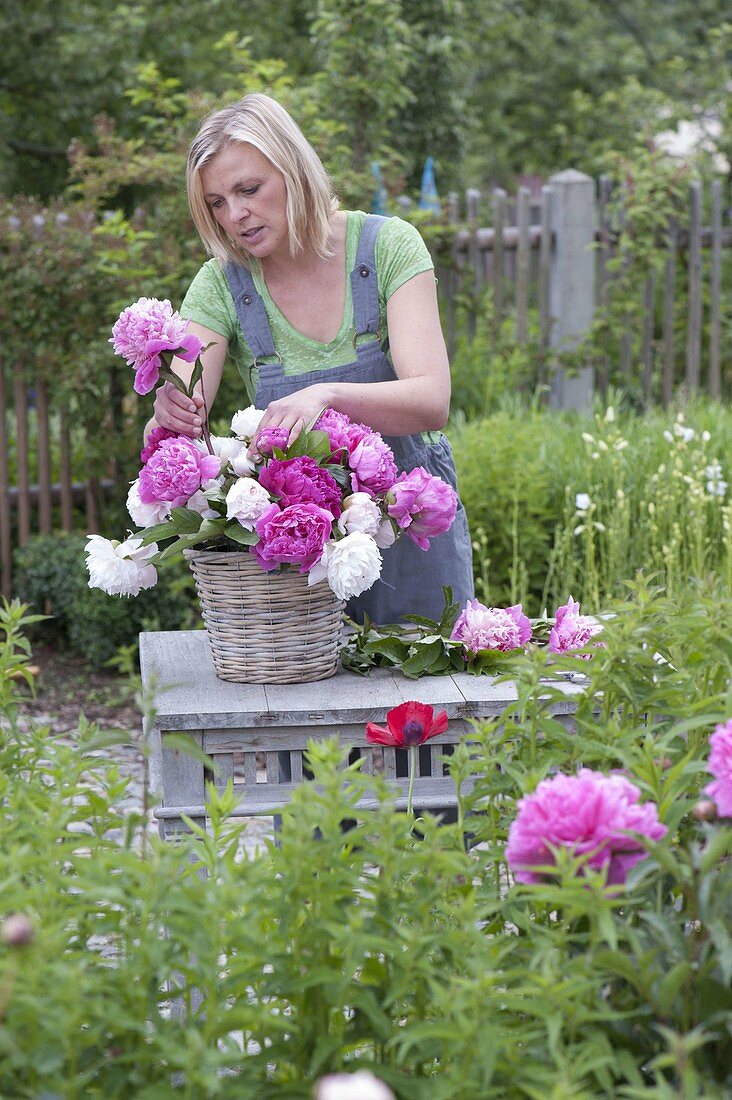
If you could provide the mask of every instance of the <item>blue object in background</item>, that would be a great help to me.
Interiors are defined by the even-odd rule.
[[[434,161],[432,156],[428,156],[426,160],[423,172],[420,197],[418,205],[420,209],[440,213],[441,209],[440,203],[437,191],[434,170]]]
[[[372,162],[371,167],[371,171],[376,183],[376,189],[373,195],[370,210],[371,213],[381,215],[387,215],[387,194],[383,179],[382,173],[378,162]]]

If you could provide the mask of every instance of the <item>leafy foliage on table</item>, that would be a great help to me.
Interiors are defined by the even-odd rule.
[[[445,608],[439,621],[419,616],[410,616],[404,625],[393,624],[376,627],[366,616],[363,624],[349,623],[349,632],[341,656],[343,666],[350,671],[365,675],[375,667],[393,667],[412,680],[425,675],[438,675],[461,671],[476,675],[497,674],[505,670],[521,654],[520,650],[505,652],[485,648],[476,652],[466,651],[461,643],[450,639],[450,635],[460,611],[459,604],[453,603],[451,588],[443,588]],[[545,618],[532,620],[535,641],[545,641],[551,625]]]

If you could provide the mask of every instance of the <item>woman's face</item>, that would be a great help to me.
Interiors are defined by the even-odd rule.
[[[204,198],[219,225],[248,252],[259,260],[282,254],[290,256],[289,232],[286,214],[286,184],[283,176],[259,150],[247,143],[230,143],[209,163],[201,170],[201,181]]]

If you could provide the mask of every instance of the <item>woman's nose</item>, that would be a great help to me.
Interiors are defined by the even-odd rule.
[[[238,222],[249,214],[249,203],[247,197],[243,196],[238,196],[232,199],[230,210],[230,214],[233,221]]]

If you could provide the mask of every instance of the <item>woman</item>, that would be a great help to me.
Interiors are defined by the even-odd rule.
[[[190,212],[211,259],[200,269],[180,309],[204,344],[202,390],[192,402],[168,382],[156,394],[154,424],[194,437],[201,435],[204,399],[210,411],[228,354],[235,360],[253,405],[265,410],[260,427],[284,427],[292,440],[327,407],[374,428],[388,440],[400,470],[421,466],[455,486],[455,471],[449,444],[439,431],[448,417],[450,393],[449,364],[440,324],[431,258],[417,231],[406,222],[341,210],[321,161],[287,112],[266,95],[252,94],[206,118],[189,152],[187,182]],[[385,552],[383,573],[373,588],[349,604],[349,613],[360,622],[366,613],[375,623],[398,622],[412,613],[439,619],[444,605],[442,586],[449,585],[461,607],[472,595],[471,547],[464,510],[461,505],[451,531],[434,539],[426,553],[405,537]],[[191,365],[176,360],[174,368],[184,378],[190,375]]]

